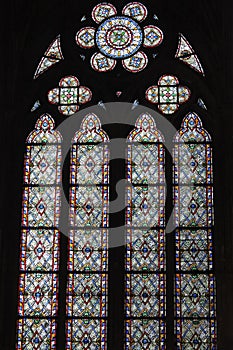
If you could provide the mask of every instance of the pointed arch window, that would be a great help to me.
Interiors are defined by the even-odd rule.
[[[125,278],[126,287],[125,315],[126,313],[125,330],[125,349],[131,349],[136,346],[141,349],[149,348],[163,349],[165,345],[165,235],[165,216],[164,212],[165,200],[165,159],[164,138],[157,128],[153,118],[148,114],[142,114],[138,119],[135,125],[135,129],[130,133],[127,139],[128,146],[127,159],[127,175],[128,187],[127,194],[126,225],[127,229],[126,236],[126,273]]]
[[[60,209],[61,161],[61,146],[62,138],[59,132],[54,130],[55,122],[48,114],[44,114],[38,120],[35,126],[35,130],[28,136],[26,143],[26,149],[24,167],[24,182],[22,208],[22,224],[20,258],[19,293],[18,309],[17,342],[17,349],[55,349],[56,345],[56,322],[58,299],[59,246],[59,238],[58,225]]]
[[[165,164],[164,138],[151,115],[144,113],[137,119],[135,127],[127,137],[125,229],[125,246],[113,256],[122,259],[115,269],[108,244],[110,227],[115,226],[114,218],[119,218],[124,210],[109,221],[109,140],[112,136],[110,126],[108,134],[103,130],[99,119],[93,112],[84,117],[80,128],[73,137],[70,156],[69,228],[68,247],[62,240],[62,251],[68,251],[68,258],[64,266],[60,261],[60,234],[58,228],[60,209],[61,163],[62,159],[61,150],[62,137],[55,129],[54,120],[46,113],[38,119],[34,131],[28,136],[25,156],[20,263],[17,344],[17,349],[55,349],[61,346],[67,349],[109,349],[117,337],[113,336],[114,331],[120,329],[120,339],[115,348],[136,349],[164,349],[176,339],[176,349],[216,349],[216,305],[215,278],[213,258],[213,238],[214,232],[212,143],[210,135],[203,127],[200,117],[192,111],[184,118],[181,128],[174,137],[173,178],[168,185],[173,188],[174,220],[176,225],[174,242],[166,237],[165,213],[168,206],[165,202],[165,173],[171,164]],[[86,57],[83,50],[97,46],[98,50],[88,59],[94,71],[90,77],[91,81],[83,82],[92,88],[94,98],[99,98],[95,83],[101,75],[110,77],[103,82],[102,88],[111,79],[117,60],[122,60],[122,73],[116,72],[117,76],[126,77],[131,73],[147,74],[146,67],[153,69],[150,58],[142,50],[159,46],[165,34],[151,23],[152,15],[143,4],[134,2],[125,5],[121,12],[111,4],[96,4],[91,17],[97,24],[96,28],[86,26],[78,31],[75,38],[84,65]],[[145,83],[147,88],[145,99],[157,105],[164,118],[173,115],[178,117],[185,101],[187,107],[195,101],[195,91],[191,93],[192,81],[187,88],[182,76],[177,77],[171,72],[158,72],[161,77],[157,86]],[[92,93],[89,88],[80,85],[73,72],[67,72],[64,61],[58,88],[54,82],[47,91],[47,99],[39,98],[51,110],[56,104],[61,114],[68,117],[78,111],[80,105],[91,101]],[[196,51],[183,35],[179,34],[178,50],[174,56],[204,77],[204,71]],[[34,80],[54,65],[64,59],[59,35],[53,40],[41,60],[34,75]],[[117,305],[118,291],[113,289],[116,269],[121,270],[116,279],[121,290],[120,301]],[[67,307],[58,314],[58,280],[62,282],[60,304]],[[116,47],[117,55],[104,49],[108,43]],[[106,110],[104,92],[98,105]],[[116,95],[119,99],[123,91],[116,85]],[[132,42],[131,38],[138,46],[130,53],[125,51],[132,49]],[[136,108],[141,97],[137,95],[132,110]],[[121,325],[116,327],[108,327],[112,321],[115,325],[120,318]],[[115,170],[119,163],[111,163],[111,170]],[[169,290],[169,281],[174,282],[174,289]],[[113,19],[115,24],[114,34],[110,27]],[[32,112],[40,105],[37,99]],[[56,343],[56,338],[62,339],[62,345]],[[168,266],[172,259],[176,266]],[[58,278],[65,269],[64,278]],[[120,305],[120,311],[111,312]],[[81,21],[88,20],[85,14]],[[60,329],[57,335],[57,320]],[[71,48],[65,50],[69,56]],[[156,51],[151,57],[158,56]],[[204,109],[199,99],[198,104]],[[135,83],[138,77],[134,74]],[[153,15],[154,21],[159,19]]]
[[[209,134],[203,127],[200,117],[195,113],[190,112],[184,119],[181,128],[177,133],[174,139],[174,193],[175,219],[177,228],[176,233],[176,267],[175,290],[175,308],[177,343],[177,348],[182,349],[189,347],[193,349],[199,348],[206,349],[216,349],[215,280],[213,266],[213,228],[214,224],[213,203],[213,179],[211,138]]]
[[[100,121],[97,116],[93,114],[89,114],[83,119],[80,130],[74,136],[72,145],[71,154],[70,197],[70,230],[68,250],[69,250],[67,295],[67,349],[74,349],[80,346],[86,350],[90,344],[97,349],[106,349],[107,319],[108,261],[108,219],[109,185],[109,150],[108,145],[109,139],[107,135],[101,128]]]

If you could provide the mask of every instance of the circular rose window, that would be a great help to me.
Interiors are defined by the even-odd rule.
[[[125,58],[129,57],[138,51],[143,41],[143,36],[142,31],[140,27],[135,21],[130,18],[122,16],[115,16],[117,17],[112,17],[104,21],[99,27],[96,33],[96,43],[101,53],[108,57],[115,58]]]

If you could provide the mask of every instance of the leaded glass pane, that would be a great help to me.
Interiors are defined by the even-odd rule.
[[[69,242],[70,246],[68,262],[68,271],[96,271],[107,271],[108,259],[108,244],[107,240],[108,238],[108,234],[107,230],[79,230],[75,231],[70,231]]]
[[[57,228],[59,223],[60,205],[61,163],[61,146],[62,138],[59,132],[54,130],[55,124],[52,118],[48,114],[44,114],[38,120],[35,126],[35,130],[31,132],[27,139],[27,142],[24,165],[24,184],[22,206],[22,226],[20,254],[19,296],[18,305],[17,348],[30,350],[35,349],[56,349],[56,323],[55,319],[58,309],[58,282],[59,260],[59,232]]]
[[[101,350],[105,350],[106,348],[107,337],[106,336],[106,330],[107,324],[105,320],[81,319],[74,319],[68,321],[67,326],[67,342],[66,349],[80,349]]]
[[[145,186],[130,187],[127,192],[128,197],[127,206],[127,225],[135,227],[145,227],[164,226],[164,203],[165,190],[164,186],[151,186],[143,185]]]
[[[68,316],[85,317],[102,317],[100,318],[106,317],[106,311],[107,283],[107,274],[95,274],[91,273],[85,274],[75,274],[68,275],[67,301],[67,312]]]
[[[200,319],[185,319],[183,320],[177,320],[176,324],[177,334],[177,349],[181,350],[194,350],[198,349],[207,350],[217,350],[216,341],[216,324],[214,320]]]
[[[194,50],[188,41],[184,36],[184,35],[180,33],[179,35],[179,39],[178,48],[175,57],[177,58],[199,73],[204,76],[204,71],[200,61]]]
[[[192,274],[181,274],[176,276],[176,288],[177,292],[176,301],[177,305],[176,310],[176,317],[215,317],[215,294],[214,279],[213,275],[199,274],[198,275]]]
[[[36,272],[38,273],[26,273],[20,275],[19,280],[19,316],[38,316],[42,317],[51,316],[56,316],[57,308],[58,276],[55,274],[45,274]]]
[[[56,349],[56,324],[55,320],[43,319],[29,319],[19,319],[18,324],[17,345],[16,349],[33,350],[38,350],[42,349],[45,350]]]
[[[176,271],[192,271],[194,270],[203,271],[213,270],[213,249],[212,230],[176,230]]]
[[[133,274],[126,275],[126,317],[141,317],[145,318],[154,317],[161,317],[165,315],[165,311],[164,307],[165,303],[165,276],[158,274],[148,274],[144,273],[140,274],[133,273]]]
[[[175,136],[174,141],[174,208],[175,220],[177,228],[175,233],[176,241],[176,264],[175,291],[175,312],[176,322],[175,327],[177,338],[177,349],[216,349],[216,327],[215,312],[216,308],[215,291],[215,278],[213,274],[213,228],[214,224],[213,209],[213,179],[211,138],[207,131],[203,129],[201,120],[197,114],[193,113],[189,113],[184,119],[181,128]]]
[[[71,226],[83,227],[88,226],[99,228],[97,227],[107,227],[108,218],[107,214],[108,204],[108,187],[93,185],[95,186],[86,186],[72,187],[70,193],[71,213],[70,211],[71,219]]]
[[[213,223],[213,193],[212,186],[205,187],[197,186],[199,187],[179,186],[174,187],[174,192],[176,223],[177,226],[186,227],[211,227]]]
[[[34,79],[35,79],[40,75],[42,74],[55,64],[59,62],[64,59],[61,49],[60,36],[59,34],[52,42],[49,46],[47,50],[45,52],[38,66],[34,75]]]
[[[66,349],[98,349],[105,350],[107,345],[107,323],[108,265],[108,221],[109,187],[109,151],[107,143],[109,140],[107,135],[101,128],[100,120],[93,114],[89,114],[83,119],[80,130],[74,135],[71,151],[70,198],[70,224],[72,228],[69,233],[68,254],[68,265],[67,300],[66,304],[67,316]]]
[[[22,226],[27,227],[41,227],[39,226],[53,227],[58,226],[59,215],[60,201],[60,187],[45,187],[25,187],[23,194],[23,209]]]
[[[138,118],[135,129],[129,135],[127,141],[128,145],[127,174],[127,180],[129,185],[126,192],[126,224],[127,226],[126,235],[125,284],[126,291],[125,300],[125,349],[165,349],[165,324],[164,320],[165,314],[165,232],[164,228],[165,184],[165,173],[164,168],[165,154],[163,144],[163,137],[157,129],[154,120],[149,114],[145,113]]]
[[[132,349],[135,350],[140,350],[144,349],[149,350],[156,350],[165,349],[165,323],[162,321],[145,319],[143,320],[136,320],[126,321],[126,340],[125,349],[128,350]]]
[[[59,233],[57,230],[37,229],[26,229],[22,230],[21,243],[21,250],[20,269],[23,271],[29,270],[27,271],[58,271],[59,255]]]
[[[126,250],[127,248],[126,263],[127,261],[126,268],[127,271],[160,271],[165,270],[165,235],[164,230],[138,230],[128,230],[127,235],[127,243]]]

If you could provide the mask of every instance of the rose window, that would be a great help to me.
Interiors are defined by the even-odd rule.
[[[148,65],[148,56],[142,51],[142,47],[153,48],[161,44],[163,37],[162,31],[157,27],[153,25],[149,25],[142,28],[139,23],[145,20],[147,16],[147,10],[145,6],[137,2],[133,2],[125,6],[122,11],[122,15],[117,16],[117,9],[111,4],[103,3],[95,6],[92,12],[92,19],[99,25],[97,29],[93,27],[87,27],[80,29],[76,35],[76,41],[79,46],[86,49],[97,47],[99,51],[92,55],[90,62],[93,69],[99,72],[106,72],[115,68],[117,60],[121,61],[124,68],[129,71],[134,73],[142,71]]]

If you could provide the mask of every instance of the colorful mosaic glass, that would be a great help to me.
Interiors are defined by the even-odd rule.
[[[204,76],[204,71],[199,59],[192,47],[188,41],[184,36],[184,35],[180,33],[179,35],[179,39],[178,48],[175,57],[187,65],[191,68],[199,73]]]
[[[79,46],[86,49],[93,48],[95,45],[99,50],[91,58],[91,65],[93,69],[99,72],[106,72],[112,70],[116,66],[117,60],[121,60],[123,66],[127,71],[135,73],[143,70],[148,65],[148,59],[146,54],[142,50],[143,46],[147,48],[154,48],[161,44],[163,40],[163,33],[158,27],[151,25],[141,28],[139,23],[145,20],[147,16],[147,10],[145,6],[137,2],[133,2],[126,5],[122,11],[122,15],[117,16],[117,10],[111,3],[102,3],[95,6],[92,12],[92,18],[100,26],[96,29],[92,27],[86,27],[79,30],[76,35],[76,41]]]
[[[206,271],[213,270],[213,240],[212,238],[213,234],[211,229],[200,229],[198,230],[186,229],[176,231],[176,271]]]
[[[38,119],[34,131],[28,136],[24,164],[24,185],[22,209],[22,228],[20,252],[19,300],[18,304],[17,349],[55,349],[56,325],[55,317],[57,316],[58,302],[58,282],[59,260],[59,232],[57,228],[59,223],[60,203],[61,168],[61,146],[62,138],[59,132],[54,130],[55,124],[53,120],[48,114],[44,114]]]
[[[76,77],[72,76],[67,76],[62,78],[59,83],[59,87],[53,89],[48,92],[48,101],[52,104],[58,105],[58,109],[60,113],[66,116],[69,116],[77,112],[82,104],[85,104],[91,101],[92,97],[92,93],[90,89],[84,86],[80,86],[80,82]]]
[[[153,25],[149,25],[149,26],[144,27],[144,44],[143,42],[144,47],[146,47],[151,48],[156,47],[162,43],[163,39],[163,34],[161,30],[157,27]]]
[[[106,321],[102,319],[98,320],[99,319],[74,319],[68,321],[67,332],[67,348],[70,349],[106,349]]]
[[[165,150],[163,145],[164,139],[160,132],[157,130],[156,125],[153,119],[149,114],[145,113],[140,116],[135,124],[135,128],[129,135],[127,139],[128,147],[127,170],[127,179],[129,187],[127,194],[126,225],[127,226],[126,237],[126,255],[125,264],[126,269],[125,280],[126,285],[125,306],[125,349],[165,349],[165,284],[166,280],[165,275],[165,242],[164,217],[165,173]]]
[[[117,14],[117,10],[116,9],[112,4],[108,3],[100,3],[93,8],[92,14],[92,18],[96,23],[100,23],[101,22],[107,18],[113,16]]]
[[[113,58],[120,58],[124,59],[132,55],[138,51],[141,46],[143,38],[141,28],[134,20],[127,17],[120,16],[116,16],[105,20],[99,27],[96,32],[96,43],[101,53],[108,57]]]
[[[122,61],[122,64],[124,68],[128,71],[133,73],[137,73],[140,70],[142,70],[147,66],[148,62],[148,58],[146,54],[144,52],[140,51],[141,52],[138,52],[134,55],[133,56]]]
[[[216,349],[216,321],[215,278],[213,274],[213,227],[214,223],[213,210],[213,179],[211,138],[207,131],[203,128],[201,120],[197,114],[191,112],[184,119],[181,128],[174,137],[174,206],[175,220],[177,228],[175,233],[176,239],[176,266],[175,289],[175,312],[176,322],[175,327],[177,338],[177,349]]]
[[[155,350],[165,349],[165,335],[166,331],[165,326],[165,322],[160,320],[148,319],[137,319],[126,322],[126,334],[127,338],[125,346],[125,350],[136,349],[157,349]]]
[[[48,48],[44,54],[38,66],[34,75],[34,79],[35,79],[40,75],[42,74],[51,67],[55,64],[59,62],[64,59],[64,58],[62,54],[60,40],[60,35],[58,35],[53,41]]]
[[[147,8],[142,4],[138,2],[131,2],[124,7],[122,11],[122,14],[126,16],[131,17],[135,20],[139,22],[140,22],[144,21],[147,17],[148,13]]]
[[[177,345],[177,349],[181,350],[182,349],[188,349],[193,350],[197,349],[210,350],[217,350],[216,339],[216,324],[214,320],[198,319],[193,319],[186,319],[180,320],[179,318],[176,322],[177,335],[178,339]]]
[[[176,288],[177,292],[176,297],[176,316],[179,317],[211,317],[211,318],[215,317],[215,294],[214,279],[213,275],[199,274],[195,275],[194,273],[191,274],[178,274],[176,277]]]
[[[27,349],[27,350],[31,349],[35,350],[46,349],[56,349],[56,321],[53,319],[37,319],[39,318],[31,319],[25,318],[19,320],[18,323],[17,345],[17,349]]]
[[[101,128],[100,119],[94,114],[89,114],[83,120],[80,129],[75,135],[72,142],[71,156],[70,195],[70,221],[71,229],[69,234],[68,253],[69,251],[68,262],[67,307],[67,334],[66,349],[80,348],[85,349],[106,349],[107,343],[107,310],[108,278],[108,225],[109,159],[108,136]]]
[[[180,105],[188,101],[190,97],[191,93],[188,87],[183,86],[179,85],[179,81],[178,78],[172,75],[163,75],[159,80],[157,85],[151,86],[147,89],[146,94],[146,98],[150,103],[157,104],[159,109],[163,114],[167,114],[169,115],[175,113],[178,109]]]

